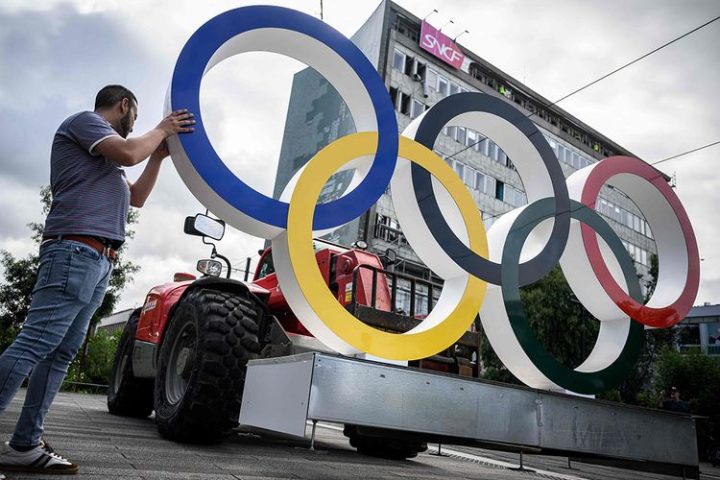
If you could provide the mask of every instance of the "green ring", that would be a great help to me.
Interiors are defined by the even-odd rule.
[[[505,306],[511,326],[522,348],[532,362],[550,381],[565,389],[582,394],[593,394],[605,391],[620,384],[637,360],[644,338],[644,326],[632,319],[626,343],[619,357],[606,368],[596,372],[578,372],[564,365],[552,356],[538,340],[531,327],[522,305],[519,286],[519,259],[524,244],[529,234],[541,221],[555,216],[555,204],[553,198],[545,198],[528,205],[514,222],[509,232],[504,246],[502,260],[502,292]],[[619,238],[607,223],[595,212],[581,203],[571,200],[571,217],[590,226],[604,239],[619,262],[629,290],[629,295],[638,302],[642,302],[641,288],[630,256]]]

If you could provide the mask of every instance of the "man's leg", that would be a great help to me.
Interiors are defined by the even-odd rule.
[[[104,258],[102,260],[104,268],[100,271],[103,275],[95,287],[91,300],[77,315],[62,341],[55,350],[51,353],[34,368],[30,378],[24,405],[13,436],[10,445],[15,448],[28,448],[38,445],[43,431],[44,419],[67,373],[69,367],[83,343],[87,332],[90,320],[103,301],[112,269],[110,262]]]
[[[102,277],[101,272],[107,261],[96,252],[81,244],[69,241],[53,241],[41,247],[38,275],[29,312],[22,329],[11,346],[0,356],[0,413],[7,407],[25,378],[36,365],[54,351],[63,340],[78,314],[92,299],[97,284]]]

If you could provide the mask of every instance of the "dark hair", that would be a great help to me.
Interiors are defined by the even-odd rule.
[[[133,93],[128,89],[120,85],[107,85],[100,90],[97,94],[95,102],[95,110],[102,108],[108,108],[112,107],[117,103],[121,101],[125,98],[127,98],[138,104],[137,99]]]

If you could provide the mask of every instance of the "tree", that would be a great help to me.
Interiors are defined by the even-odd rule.
[[[682,354],[675,349],[666,348],[658,355],[657,368],[657,377],[655,383],[656,392],[667,391],[673,386],[679,389],[682,399],[689,402],[691,412],[702,417],[697,419],[696,425],[698,438],[698,450],[702,458],[706,457],[711,447],[717,448],[720,437],[720,411],[718,407],[720,403],[720,358],[697,352]]]
[[[645,339],[635,369],[630,372],[623,383],[619,388],[621,398],[625,403],[638,404],[648,403],[645,397],[647,393],[654,375],[657,363],[661,353],[666,350],[673,348],[677,340],[677,330],[673,328],[664,328],[662,329],[645,329]],[[656,287],[658,274],[658,257],[654,253],[650,258],[650,267],[648,277],[640,280],[645,284],[644,304],[649,301]]]
[[[576,298],[566,281],[559,265],[539,281],[521,289],[521,299],[530,324],[537,338],[556,359],[571,368],[580,365],[591,351],[599,330],[599,322],[594,320]],[[504,366],[492,350],[487,340],[483,337],[481,353],[485,370],[484,377],[493,380],[511,383],[520,383]]]
[[[0,352],[4,351],[7,346],[12,342],[26,316],[30,303],[30,296],[37,273],[38,260],[37,255],[31,254],[26,258],[16,259],[6,251],[0,251],[0,263],[3,267],[5,280],[0,286]]]
[[[0,262],[4,269],[4,278],[0,286],[0,352],[4,350],[14,338],[25,319],[29,308],[38,267],[38,255],[33,253],[24,258],[17,258],[5,250],[0,250]],[[107,292],[101,305],[91,320],[90,332],[100,319],[112,313],[123,289],[140,267],[124,258],[127,242],[118,250],[118,256],[114,263],[112,274]],[[43,218],[49,213],[52,200],[50,186],[43,186],[40,191]],[[28,223],[32,233],[31,237],[38,246],[42,239],[43,223]],[[138,211],[131,208],[128,217],[128,226],[137,223]],[[134,231],[128,230],[125,235],[131,240],[134,236]],[[84,345],[82,352],[87,351]],[[80,358],[82,364],[83,353]]]

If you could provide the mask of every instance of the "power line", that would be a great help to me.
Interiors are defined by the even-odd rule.
[[[720,15],[691,30],[645,54],[608,73],[597,79],[577,89],[552,103],[551,106],[559,102],[564,100],[577,93],[620,71],[657,52],[691,34],[720,19]]]
[[[650,165],[655,165],[666,161],[684,156],[707,148],[720,144],[720,140],[704,145],[700,147],[689,150],[672,156],[650,163]],[[503,215],[507,212],[502,212],[497,214],[491,215],[484,218],[483,217],[483,221],[495,218]]]
[[[716,145],[720,144],[720,140],[704,145],[700,147],[689,150],[669,157],[651,163],[650,165],[654,165],[673,159],[687,155]]]
[[[624,69],[678,41],[707,26],[720,19],[720,15],[705,23],[675,38],[647,53],[625,64],[589,83],[575,90],[555,101],[543,107],[550,107],[574,95]],[[487,140],[487,137],[472,144],[445,158],[451,158]],[[525,117],[530,118],[537,114],[533,112]],[[661,160],[662,162],[670,158]]]

